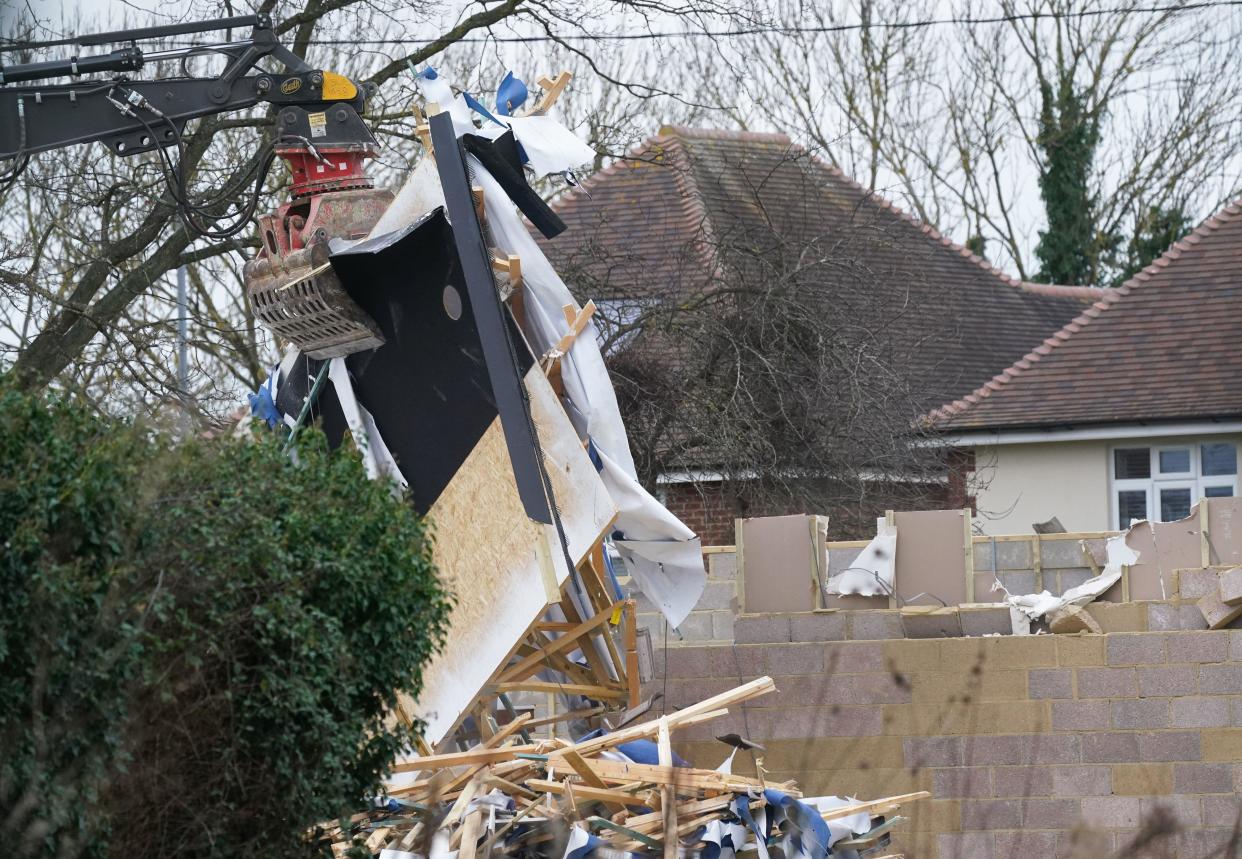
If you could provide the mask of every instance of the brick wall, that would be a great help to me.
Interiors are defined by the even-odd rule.
[[[767,746],[764,762],[771,780],[797,778],[807,795],[834,794],[866,798],[925,789],[935,795],[902,811],[911,820],[899,830],[892,850],[913,859],[1004,859],[1029,856],[1102,856],[1122,850],[1157,806],[1168,808],[1180,830],[1158,855],[1205,859],[1228,842],[1242,799],[1242,631],[1133,632],[1090,636],[999,637],[881,641],[806,641],[673,648],[656,652],[658,676],[650,691],[666,691],[668,708],[681,707],[765,673],[774,677],[778,691],[732,711],[728,717],[674,734],[678,750],[698,766],[716,767],[728,751],[712,737],[734,730]],[[754,772],[748,761],[738,771]]]

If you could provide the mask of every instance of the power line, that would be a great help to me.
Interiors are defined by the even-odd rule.
[[[817,26],[753,27],[711,31],[675,31],[607,34],[579,34],[563,36],[475,36],[458,39],[458,43],[531,43],[636,41],[672,38],[723,38],[740,36],[818,34],[876,29],[889,30],[924,28],[945,25],[986,25],[1024,21],[1080,19],[1126,13],[1141,14],[1175,13],[1225,7],[1242,7],[1242,0],[1207,0],[1195,3],[1113,8],[1070,12],[1038,12],[975,18],[971,17],[951,17],[902,22],[880,22]],[[309,40],[311,45],[358,45],[423,44],[424,39],[391,38],[387,39]]]
[[[600,34],[577,34],[562,36],[464,36],[453,43],[516,43],[617,42],[668,39],[724,38],[763,35],[823,34],[867,30],[894,30],[924,28],[947,25],[977,26],[1025,21],[1082,19],[1120,14],[1148,14],[1175,13],[1242,6],[1242,0],[1205,0],[1193,3],[1122,7],[1064,12],[1033,12],[981,17],[953,17],[891,22],[875,22],[814,26],[760,26],[729,29]],[[405,38],[381,39],[310,39],[308,44],[327,46],[424,44],[427,39]],[[74,42],[76,37],[52,42],[21,42],[0,40],[0,45],[7,49],[33,49]],[[189,46],[202,44],[198,42],[174,42]]]

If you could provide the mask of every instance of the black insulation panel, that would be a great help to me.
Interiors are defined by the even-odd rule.
[[[358,402],[371,413],[384,440],[410,485],[411,501],[420,514],[427,512],[498,414],[475,319],[449,224],[442,209],[436,209],[417,223],[332,254],[331,262],[347,293],[374,319],[387,341],[382,347],[346,357]],[[296,416],[321,363],[300,355],[288,380],[280,388],[276,404],[283,412]],[[330,381],[322,390],[314,414],[332,446],[339,445],[348,429]],[[524,377],[534,360],[506,307],[504,318],[517,349],[519,372]]]

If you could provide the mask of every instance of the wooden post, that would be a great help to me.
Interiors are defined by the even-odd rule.
[[[1202,497],[1198,503],[1199,517],[1199,526],[1201,557],[1201,566],[1205,568],[1211,566],[1211,549],[1209,537],[1209,512],[1208,505],[1210,500],[1206,497]]]
[[[894,560],[894,575],[892,591],[888,596],[888,608],[895,611],[898,607],[897,596],[896,565]],[[895,527],[895,511],[890,509],[885,511],[885,523],[890,528]]]
[[[975,586],[973,540],[972,517],[972,510],[968,507],[963,509],[965,553],[966,597],[966,602],[972,604],[975,600]]]
[[[662,787],[663,837],[663,859],[678,859],[679,849],[679,840],[677,836],[677,798],[676,785],[670,784]],[[667,717],[660,719],[658,726],[658,758],[660,766],[672,768],[672,757],[670,732]]]
[[[1040,534],[1037,533],[1033,535],[1031,548],[1032,554],[1032,565],[1035,576],[1035,590],[1037,594],[1044,589],[1044,584],[1041,555],[1042,543]]]
[[[625,601],[623,643],[625,654],[625,670],[628,694],[627,708],[637,707],[640,703],[640,685],[641,681],[637,648],[636,613],[636,603],[633,599]]]

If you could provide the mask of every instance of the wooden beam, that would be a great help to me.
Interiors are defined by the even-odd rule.
[[[393,768],[393,773],[412,772],[480,763],[489,763],[512,760],[517,753],[538,753],[543,747],[539,744],[529,744],[490,749],[477,748],[462,752],[425,756],[396,764]]]
[[[664,840],[663,859],[678,859],[679,843],[677,836],[677,788],[675,784],[665,784],[661,792]],[[670,731],[667,717],[662,717],[658,723],[657,743],[659,764],[663,768],[673,768]]]
[[[673,729],[690,724],[695,717],[704,716],[727,706],[775,691],[775,685],[771,677],[764,676],[689,706],[667,716],[669,728]],[[588,755],[636,739],[647,738],[658,733],[658,719],[626,727],[598,738],[568,746],[581,754]],[[554,751],[553,756],[562,753]]]
[[[572,791],[581,800],[600,802],[623,809],[628,806],[643,808],[647,806],[647,799],[613,788],[588,786],[583,784],[572,784]],[[570,784],[562,781],[533,779],[526,782],[527,787],[538,792],[564,796],[570,789]]]
[[[502,692],[527,692],[558,693],[578,695],[599,700],[624,700],[628,693],[624,690],[604,686],[576,684],[564,684],[546,681],[523,680],[515,682],[504,682],[489,684],[486,688],[491,694],[498,694]]]
[[[501,684],[523,679],[541,668],[547,656],[562,651],[576,642],[578,638],[588,633],[607,622],[613,610],[609,607],[542,648],[539,652],[529,655],[502,673],[499,679]]]
[[[570,751],[565,754],[564,758],[588,788],[607,789],[607,784],[595,774],[590,764],[578,752]],[[625,811],[625,803],[607,799],[602,800],[609,809],[615,813]]]
[[[631,599],[625,602],[623,643],[625,655],[625,661],[624,668],[628,694],[627,707],[632,708],[639,706],[641,694],[641,682],[639,662],[637,650],[636,607],[636,601]]]

